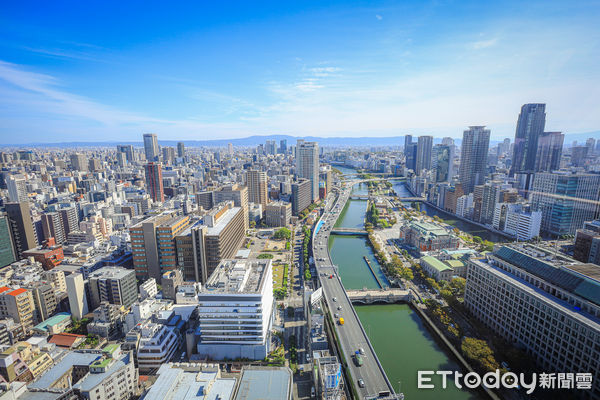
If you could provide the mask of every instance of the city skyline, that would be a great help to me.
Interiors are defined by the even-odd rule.
[[[459,137],[466,126],[487,125],[493,139],[514,136],[516,115],[521,104],[536,102],[548,104],[548,128],[566,133],[597,131],[600,123],[595,100],[598,89],[598,31],[593,27],[600,10],[596,3],[577,9],[563,2],[504,2],[493,5],[418,3],[400,4],[389,3],[341,5],[334,2],[311,7],[269,4],[250,8],[238,3],[232,11],[218,6],[165,10],[127,6],[116,13],[110,5],[94,10],[75,7],[29,10],[17,6],[5,9],[1,31],[4,37],[0,62],[1,144],[13,144],[111,140],[137,141],[142,132],[155,132],[165,140],[201,140],[208,137],[225,139],[272,134],[325,137],[400,136],[405,134]],[[466,17],[473,23],[458,24]],[[177,26],[163,21],[178,20]]]

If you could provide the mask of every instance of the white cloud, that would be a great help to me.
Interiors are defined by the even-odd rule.
[[[498,38],[491,38],[493,39],[486,40],[482,40],[471,43],[469,46],[471,49],[478,50],[485,49],[494,46],[498,42]]]
[[[374,16],[377,18],[375,19],[381,20],[384,18],[380,15],[378,14]]]

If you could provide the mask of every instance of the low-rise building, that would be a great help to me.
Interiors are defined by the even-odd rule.
[[[457,249],[460,243],[458,237],[452,232],[436,224],[427,222],[417,222],[410,222],[400,229],[400,238],[404,239],[405,243],[416,248],[421,252],[435,251],[445,249]]]
[[[426,274],[437,281],[449,281],[454,277],[458,276],[462,277],[466,276],[466,269],[465,265],[462,261],[450,259],[444,261],[432,256],[425,256],[420,259],[420,264]]]
[[[43,334],[52,335],[64,332],[65,329],[71,325],[71,314],[67,313],[61,312],[45,320],[39,324],[34,326],[33,330],[38,333]]]
[[[135,327],[133,332],[128,333],[128,337],[138,333],[139,335],[139,341],[137,353],[138,369],[143,372],[148,372],[156,370],[163,364],[169,362],[180,345],[182,340],[175,327],[149,321],[147,321]]]

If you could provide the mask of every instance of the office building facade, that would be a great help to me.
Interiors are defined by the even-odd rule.
[[[159,153],[159,149],[157,139],[157,134],[148,133],[143,135],[144,149],[145,155],[147,162],[153,162],[158,161]]]
[[[485,129],[485,126],[470,126],[469,129],[464,131],[461,149],[461,157],[459,171],[459,180],[462,185],[464,193],[468,194],[473,192],[475,185],[480,185],[484,183],[486,175],[487,158],[489,147],[490,130]]]
[[[157,163],[151,162],[144,166],[147,190],[150,197],[154,202],[164,202],[164,192],[162,174],[162,163]]]
[[[544,131],[545,125],[545,104],[524,104],[519,115],[515,134],[514,149],[512,160],[511,175],[527,172],[533,172],[536,164],[536,157],[538,150],[538,140]]]
[[[298,177],[309,180],[311,188],[311,201],[317,201],[319,198],[319,148],[317,142],[306,142],[299,140],[297,144],[296,151],[297,173]]]

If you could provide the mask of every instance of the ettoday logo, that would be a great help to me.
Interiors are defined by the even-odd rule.
[[[455,386],[460,389],[464,387],[474,389],[483,386],[489,389],[511,388],[516,389],[523,388],[527,394],[531,394],[536,388],[545,389],[575,389],[588,390],[592,388],[592,373],[532,373],[528,379],[523,373],[517,374],[510,372],[501,374],[499,368],[494,371],[486,373],[482,376],[475,372],[470,372],[466,374],[456,371],[418,371],[418,383],[417,387],[420,389],[434,389],[435,385],[432,382],[432,376],[437,375],[442,376],[442,388],[446,389],[448,380],[453,378]]]

